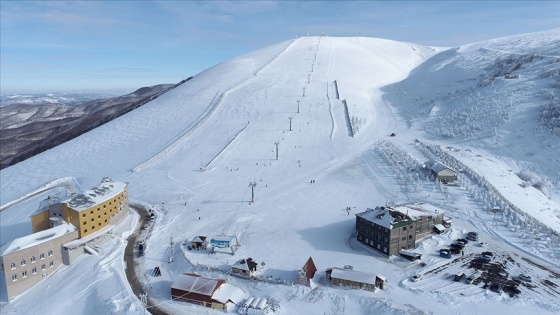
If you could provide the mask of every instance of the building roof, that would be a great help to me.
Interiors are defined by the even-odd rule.
[[[438,162],[438,163],[435,164],[430,168],[433,172],[438,173],[442,171],[448,169],[446,170],[450,170],[454,172],[455,172],[454,170],[447,166]]]
[[[333,278],[361,283],[370,284],[375,285],[375,275],[354,270],[337,268],[335,267],[332,271],[331,278]]]
[[[123,191],[126,187],[128,183],[120,182],[116,182],[108,181],[104,180],[100,185],[96,187],[86,191],[81,194],[75,195],[61,202],[67,203],[69,207],[77,211],[83,211],[88,209],[92,207],[97,204],[107,201],[115,197]]]
[[[413,203],[415,204],[410,204],[397,206],[393,207],[394,210],[404,214],[406,214],[410,217],[415,220],[420,217],[432,215],[434,216],[441,213],[444,213],[444,210],[429,204],[425,203]]]
[[[236,262],[232,267],[233,268],[249,271],[254,271],[256,270],[258,265],[252,258],[247,258],[249,259],[241,259]]]
[[[76,227],[72,225],[67,223],[63,220],[60,220],[60,224],[54,227],[28,235],[15,239],[12,241],[3,245],[0,249],[0,252],[2,256],[28,248],[44,243],[63,236],[69,233],[76,231]]]
[[[203,243],[206,241],[207,237],[205,236],[197,236],[190,242]]]
[[[225,304],[229,301],[233,302],[234,304],[239,305],[243,301],[249,297],[249,294],[236,287],[232,285],[227,283],[223,283],[212,296],[213,299]]]
[[[387,228],[392,229],[393,225],[403,222],[409,221],[413,220],[411,218],[406,216],[406,213],[402,213],[393,209],[389,207],[379,207],[379,206],[374,209],[369,208],[364,211],[355,215],[368,221],[376,223],[376,224]]]
[[[313,278],[314,275],[317,270],[316,266],[315,266],[314,262],[310,256],[309,258],[302,268],[305,274],[307,279],[309,279]]]
[[[219,279],[206,278],[196,274],[185,273],[178,276],[170,288],[208,296],[212,296],[219,287],[224,284],[225,280]]]

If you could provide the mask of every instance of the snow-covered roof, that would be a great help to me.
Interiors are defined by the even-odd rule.
[[[221,279],[215,279],[203,277],[195,274],[180,274],[174,282],[171,288],[200,294],[208,296],[212,296],[213,292],[222,285],[223,285],[225,281]]]
[[[437,224],[433,227],[440,231],[445,231],[445,227],[441,224]]]
[[[8,243],[4,244],[0,250],[2,256],[21,250],[35,246],[46,242],[65,235],[72,232],[76,231],[76,227],[61,220],[59,225],[46,230],[41,231],[28,235],[15,239]]]
[[[86,191],[82,194],[75,195],[63,201],[63,202],[68,204],[70,208],[75,210],[80,211],[86,210],[97,204],[101,203],[113,198],[119,194],[125,189],[127,184],[123,182],[111,182],[104,181],[100,185],[96,187]]]
[[[190,242],[204,243],[206,240],[206,236],[197,236]]]
[[[213,299],[218,301],[222,303],[226,303],[230,301],[238,305],[244,300],[248,298],[249,294],[236,287],[232,285],[224,282],[212,296]]]
[[[361,283],[370,284],[375,284],[375,275],[354,270],[337,268],[335,267],[332,271],[331,278],[334,278],[343,280],[347,280]]]
[[[443,213],[445,211],[430,204],[424,203],[416,203],[414,204],[402,205],[394,207],[393,209],[401,213],[406,214],[411,218],[416,219],[423,216],[430,215],[435,215],[439,213]]]
[[[389,207],[376,207],[375,209],[367,208],[365,212],[357,213],[356,215],[368,221],[373,222],[381,226],[391,229],[393,224],[408,219],[403,215],[407,213],[403,213],[399,212]]]
[[[249,258],[247,259],[242,259],[238,260],[235,264],[232,265],[232,268],[241,269],[239,270],[253,271],[250,269],[256,270],[256,268],[258,264],[251,259],[253,258]]]
[[[430,169],[435,172],[438,173],[441,171],[448,169],[452,171],[454,171],[454,170],[447,166],[438,162],[433,165],[432,165]]]

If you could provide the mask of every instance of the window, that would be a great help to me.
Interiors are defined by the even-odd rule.
[[[12,281],[17,281],[17,274],[13,274],[12,277]]]
[[[402,230],[405,231],[407,228],[405,225]]]
[[[54,261],[50,261],[49,266],[52,267],[54,266]]]
[[[22,278],[26,278],[27,276],[27,270],[24,270],[22,273]]]
[[[46,269],[46,265],[45,264],[41,264],[41,269],[44,270]]]
[[[32,262],[30,263],[35,263],[36,261],[35,256],[31,256],[30,261]]]
[[[16,268],[16,264],[12,262],[10,265],[10,267],[12,270]]]
[[[109,222],[107,221],[109,220],[105,219],[105,223]]]
[[[92,211],[91,209],[90,214],[93,215],[93,210]]]
[[[409,239],[412,239],[412,235],[409,235]]]
[[[45,255],[43,254],[45,253],[41,253],[40,255],[40,259],[43,260]]]
[[[48,251],[48,255],[49,257],[53,256],[53,251],[51,250]]]
[[[85,212],[84,214],[83,212],[82,217],[84,217],[85,219],[86,215]]]
[[[100,221],[98,225],[101,226],[102,223]]]
[[[94,222],[94,218],[91,218],[91,222]]]
[[[101,217],[101,215],[98,215],[99,220]]]
[[[32,273],[35,274],[37,273],[37,267],[33,267],[35,268],[32,268]]]
[[[406,240],[406,236],[404,236],[403,238],[402,236],[402,241],[405,241]]]
[[[95,230],[95,226],[93,224],[92,229],[93,230]]]
[[[26,265],[26,260],[24,259],[21,260],[21,265],[24,266]]]

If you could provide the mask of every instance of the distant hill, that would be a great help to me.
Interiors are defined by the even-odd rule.
[[[110,121],[139,107],[190,79],[190,77],[176,84],[163,84],[147,87],[143,87],[129,94],[105,99],[89,100],[85,98],[81,101],[79,96],[65,98],[55,97],[36,98],[32,100],[28,98],[18,98],[4,106],[0,107],[0,140],[2,144],[0,148],[0,169],[3,169],[61,144]]]

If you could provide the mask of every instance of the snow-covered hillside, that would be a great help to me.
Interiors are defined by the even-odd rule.
[[[172,313],[222,313],[186,303],[170,301],[170,286],[177,275],[188,271],[223,278],[254,296],[266,296],[277,300],[281,314],[425,314],[516,313],[520,308],[538,314],[560,312],[560,270],[560,196],[559,138],[541,125],[537,112],[544,102],[541,92],[553,78],[539,74],[558,64],[560,29],[447,49],[371,38],[304,37],[270,46],[213,67],[149,103],[75,139],[1,171],[1,243],[31,233],[29,218],[44,196],[70,184],[63,178],[74,177],[83,190],[92,187],[105,176],[129,183],[129,195],[133,202],[157,209],[157,218],[150,230],[139,235],[146,238],[146,256],[136,259],[136,270],[154,307]],[[85,256],[3,307],[2,314],[144,313],[140,302],[126,282],[122,257],[130,224],[103,246],[103,256]],[[453,227],[444,234],[429,236],[416,249],[424,254],[421,262],[412,263],[400,257],[388,258],[356,242],[355,214],[374,206],[420,201],[441,207],[453,220]],[[476,231],[512,275],[523,272],[533,275],[534,287],[523,287],[515,298],[477,286],[454,282],[449,278],[464,267],[466,260],[483,250],[471,244],[465,256],[450,260],[438,256],[438,250],[469,231]],[[388,280],[387,289],[373,293],[329,286],[324,269],[353,265],[356,270],[384,275]],[[237,235],[241,245],[234,256],[187,250],[181,243],[198,235],[220,235]],[[456,186],[439,185],[422,175],[417,166],[434,157],[463,170]],[[228,275],[230,264],[247,257],[266,263],[262,281],[246,281]],[[504,73],[489,79],[499,57],[535,55],[511,73],[516,79],[503,79]],[[292,284],[297,271],[311,255],[318,269],[313,289]],[[170,237],[174,239],[175,260],[168,264]],[[505,209],[500,216],[487,211],[495,204]],[[425,275],[420,282],[411,282],[409,277],[417,273]],[[150,275],[156,265],[162,269],[161,278]],[[255,202],[250,203],[253,183]]]

